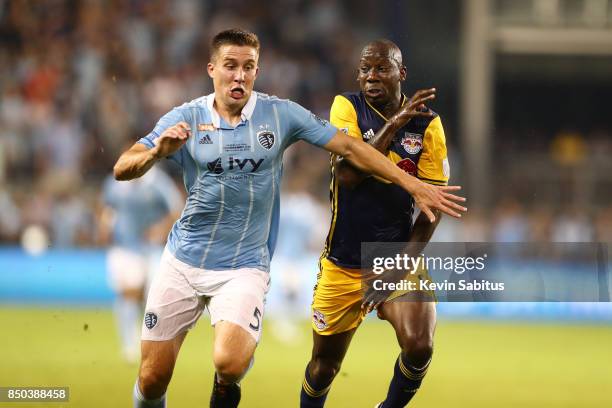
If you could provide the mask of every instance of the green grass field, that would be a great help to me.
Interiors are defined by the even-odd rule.
[[[494,407],[612,407],[612,326],[567,325],[528,323],[462,323],[441,321],[438,326],[434,359],[424,384],[410,406],[467,408]],[[124,364],[119,356],[112,316],[108,310],[77,310],[0,308],[0,386],[70,386],[70,403],[0,403],[0,407],[131,407],[131,392],[138,367]],[[341,372],[334,385],[326,406],[342,408],[372,407],[384,397],[397,349],[393,332],[384,322],[370,321],[365,323],[356,336]],[[298,339],[289,343],[281,342],[274,334],[274,322],[268,322],[253,368],[243,383],[243,408],[296,407],[304,367],[310,352],[310,335],[308,323],[301,324]],[[207,407],[213,372],[211,360],[211,330],[207,320],[202,319],[196,329],[186,338],[169,392],[169,407]]]

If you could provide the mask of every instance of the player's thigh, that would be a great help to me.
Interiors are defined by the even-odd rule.
[[[360,271],[348,269],[337,266],[327,259],[322,259],[321,264],[321,269],[313,295],[312,312],[312,327],[314,332],[323,336],[328,336],[346,332],[358,328],[365,316],[361,306],[363,299],[363,291]]]
[[[178,264],[168,253],[165,253],[160,263],[159,273],[155,277],[147,296],[141,336],[142,341],[150,341],[161,342],[174,339],[180,334],[186,332],[194,326],[201,315],[204,308],[204,302],[187,280],[182,270],[182,265]]]
[[[220,274],[225,274],[224,281],[212,294],[208,302],[208,308],[211,318],[211,323],[215,328],[215,333],[224,337],[226,333],[233,334],[242,338],[244,332],[251,336],[255,343],[259,341],[263,328],[263,322],[265,311],[265,301],[270,283],[270,279],[267,273],[251,268],[246,268],[238,271],[216,272]],[[232,326],[217,325],[224,322],[232,323]],[[233,326],[241,327],[244,331],[239,331]]]
[[[182,344],[186,336],[187,332],[182,332],[172,339],[163,341],[157,341],[143,340],[141,343],[141,351],[142,357],[139,371],[139,375],[141,386],[145,383],[149,384],[161,382],[167,384],[171,378],[178,355]]]
[[[387,302],[380,306],[379,311],[379,317],[390,322],[394,329],[399,342],[402,347],[407,347],[416,343],[432,343],[436,324],[436,311],[435,302],[431,301],[405,300],[399,299]]]

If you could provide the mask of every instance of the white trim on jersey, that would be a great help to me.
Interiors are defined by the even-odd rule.
[[[210,239],[205,250],[200,263],[200,268],[204,268],[205,262],[210,249],[214,241],[216,233],[223,215],[225,206],[225,191],[223,183],[219,183],[220,189],[220,203],[219,207],[220,207],[219,213],[211,232]]]
[[[232,268],[234,268],[238,259],[239,253],[240,255],[240,250],[249,227],[250,220],[253,208],[254,200],[253,182],[252,179],[249,179],[249,207],[247,216],[245,221],[245,225],[238,243],[232,264]]]
[[[248,101],[243,108],[241,112],[241,120],[246,121],[250,120],[254,112],[257,100],[257,92],[252,91]],[[211,115],[212,124],[216,129],[220,128],[220,117],[218,113],[214,107],[215,93],[211,93],[205,97],[205,102],[208,109]]]

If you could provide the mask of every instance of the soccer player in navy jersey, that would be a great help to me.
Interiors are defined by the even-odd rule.
[[[361,242],[408,242],[407,255],[418,257],[435,230],[440,215],[436,209],[436,222],[430,222],[430,215],[422,210],[413,224],[413,204],[419,200],[408,191],[379,178],[370,177],[340,155],[332,157],[332,175],[331,196],[333,217],[323,254],[312,306],[313,347],[311,359],[307,366],[301,392],[301,408],[319,408],[324,406],[326,398],[355,332],[367,314],[376,307],[379,316],[393,325],[401,351],[396,363],[386,399],[376,407],[385,408],[403,408],[416,393],[427,371],[432,356],[436,311],[431,293],[377,293],[371,290],[364,293],[361,248]],[[425,106],[435,97],[435,89],[419,90],[410,100],[401,92],[401,83],[407,78],[400,49],[390,40],[376,40],[362,50],[358,71],[359,92],[349,92],[336,96],[331,109],[330,122],[353,138],[364,141],[386,157],[388,162],[431,185],[446,186],[450,175],[445,137],[440,117]],[[426,279],[427,271],[418,271],[409,279]]]
[[[236,407],[240,400],[240,381],[249,368],[261,333],[265,298],[269,285],[269,262],[274,250],[278,225],[280,180],[282,172],[282,153],[292,143],[303,140],[344,157],[362,171],[379,175],[399,185],[414,196],[418,205],[432,217],[436,208],[458,217],[463,207],[456,202],[463,200],[452,194],[459,187],[435,187],[419,181],[388,161],[376,149],[343,133],[297,104],[253,91],[258,71],[259,42],[255,34],[238,29],[222,31],[213,38],[207,71],[213,82],[214,93],[184,104],[163,116],[150,134],[140,140],[120,157],[114,168],[116,178],[124,180],[140,177],[160,159],[166,157],[181,165],[188,197],[182,214],[171,230],[159,271],[149,291],[142,332],[142,359],[138,379],[134,388],[134,407],[165,407],[165,393],[170,380],[179,350],[188,330],[194,325],[204,308],[208,308],[215,333],[213,351],[215,375],[210,407]]]

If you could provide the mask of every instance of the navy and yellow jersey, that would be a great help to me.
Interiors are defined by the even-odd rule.
[[[411,232],[414,203],[412,196],[400,187],[385,180],[375,177],[368,177],[352,190],[339,185],[335,173],[336,156],[332,155],[331,160],[332,181],[330,187],[330,196],[332,207],[332,221],[323,255],[339,266],[350,268],[359,268],[361,264],[361,242],[404,242],[408,240]],[[440,117],[435,112],[433,117],[415,117],[396,133],[390,145],[387,158],[408,173],[419,178],[425,182],[437,185],[447,185],[450,173],[447,157],[445,137]],[[367,102],[363,94],[355,92],[336,96],[331,109],[330,120],[333,125],[342,130],[350,136],[367,141],[377,133],[387,120],[383,115]],[[402,104],[408,100],[402,95]]]

